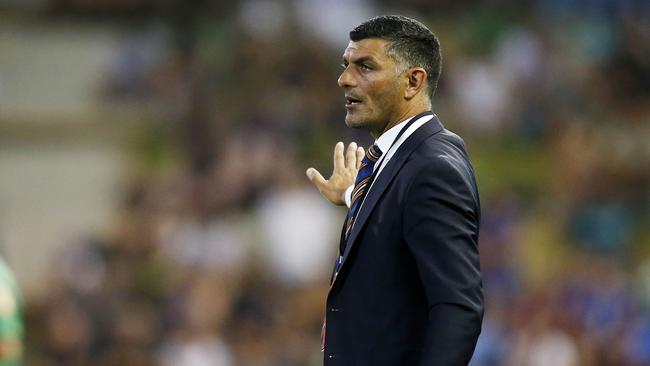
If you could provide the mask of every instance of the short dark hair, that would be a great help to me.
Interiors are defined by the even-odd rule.
[[[390,41],[386,51],[388,55],[394,58],[397,63],[403,63],[408,67],[421,67],[427,72],[428,92],[429,96],[433,96],[437,87],[438,81],[441,71],[441,60],[440,45],[436,36],[423,24],[416,20],[400,15],[383,15],[368,20],[355,27],[349,34],[350,40],[355,41],[371,38],[380,38]]]

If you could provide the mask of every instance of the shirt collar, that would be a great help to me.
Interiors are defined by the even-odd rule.
[[[375,140],[375,143],[383,153],[386,153],[393,143],[400,131],[409,120],[414,117],[409,117],[392,127],[388,130],[383,133],[380,137]]]

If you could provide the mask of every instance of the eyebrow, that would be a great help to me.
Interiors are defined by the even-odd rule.
[[[360,64],[370,61],[368,62],[374,63],[374,59],[370,56],[363,56],[353,61],[352,62],[352,63],[356,64]],[[343,62],[349,62],[349,59],[348,61],[344,55],[343,57]]]

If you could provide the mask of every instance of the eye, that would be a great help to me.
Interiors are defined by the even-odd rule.
[[[368,65],[364,63],[365,64],[362,64],[358,67],[363,71],[369,71],[373,69]]]
[[[342,69],[346,69],[348,65],[348,63],[344,62],[340,64],[340,65]]]

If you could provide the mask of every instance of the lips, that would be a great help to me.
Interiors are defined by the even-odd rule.
[[[351,95],[347,95],[345,96],[346,102],[346,106],[352,106],[357,105],[364,102],[361,99]]]

